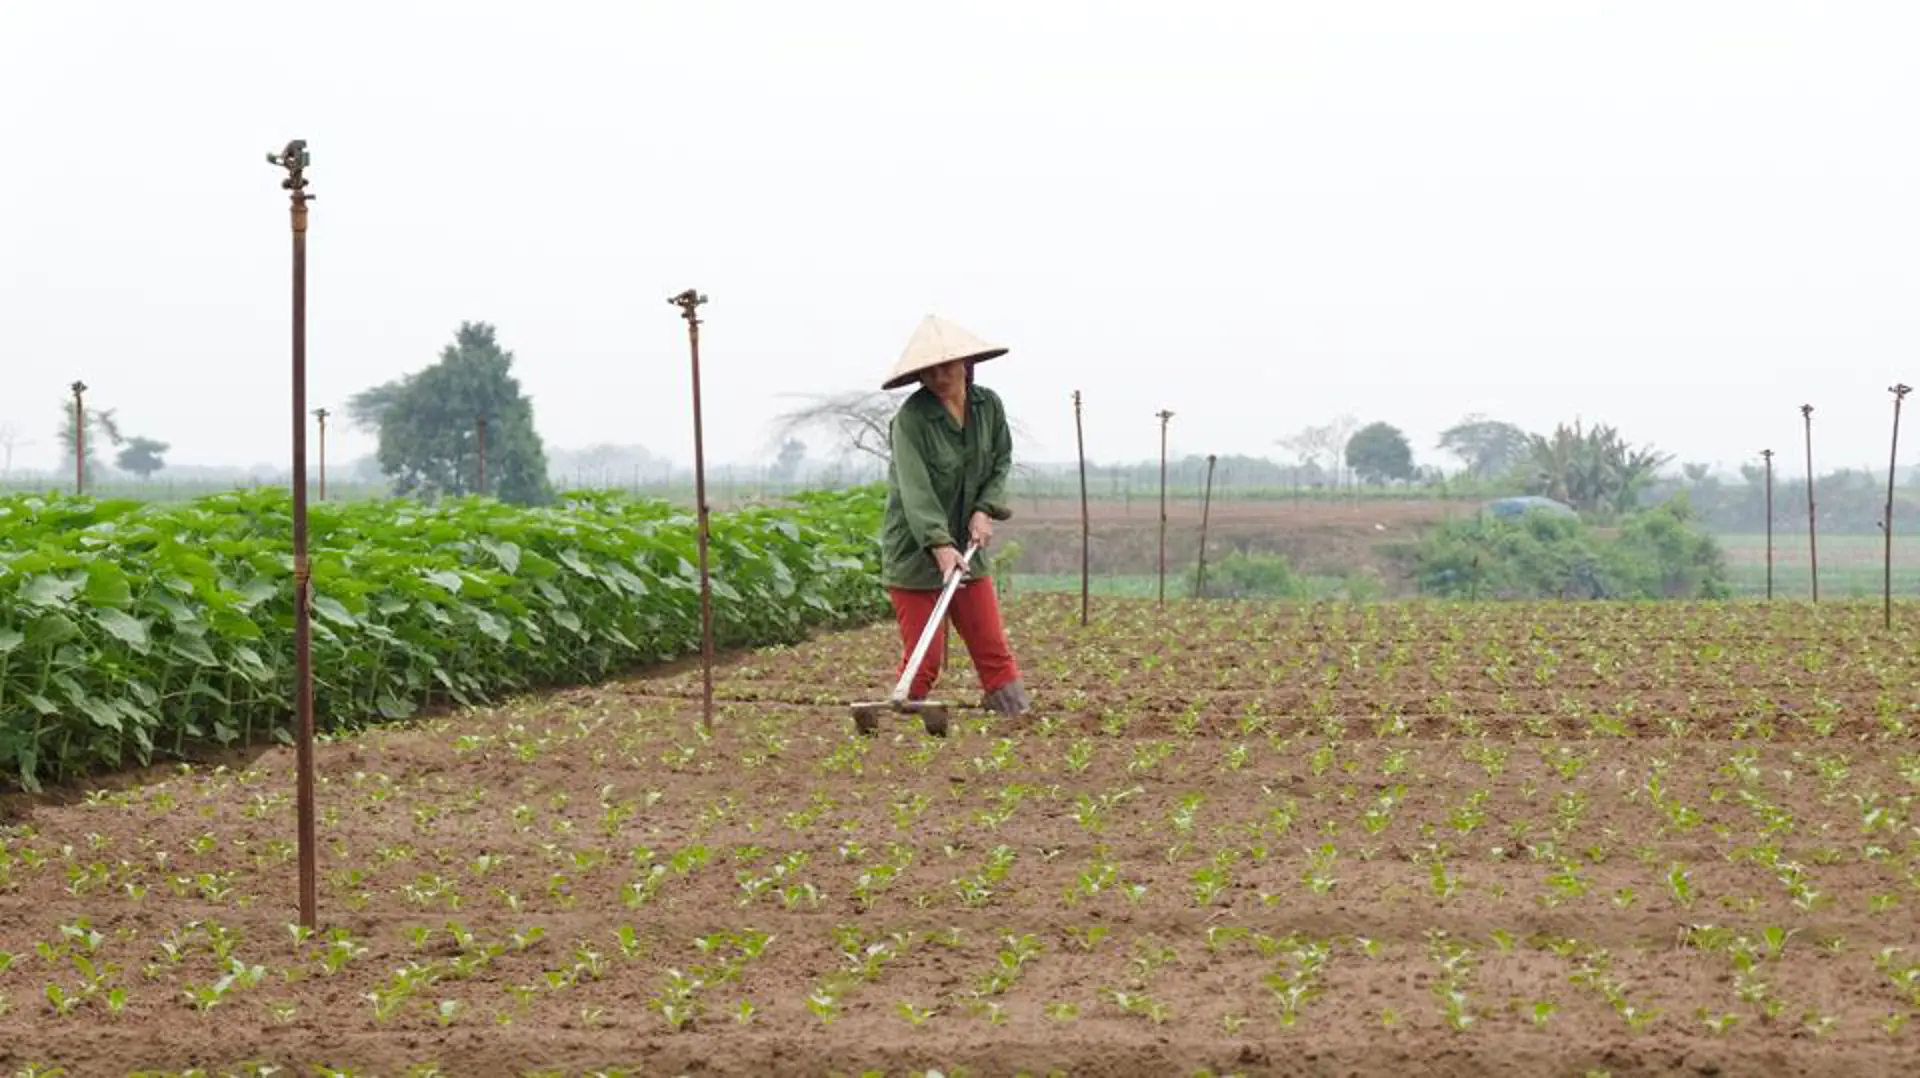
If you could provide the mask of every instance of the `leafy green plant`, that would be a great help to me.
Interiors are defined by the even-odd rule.
[[[290,502],[287,492],[261,489],[162,505],[53,495],[0,498],[0,771],[26,788],[199,745],[228,745],[286,736],[292,696]],[[326,729],[407,717],[434,703],[475,704],[535,687],[593,681],[625,667],[695,653],[701,638],[694,524],[666,502],[583,492],[538,510],[467,498],[427,507],[406,501],[317,504],[311,510],[316,715]],[[859,625],[888,610],[876,573],[881,492],[864,488],[799,496],[795,508],[747,508],[711,517],[716,639],[720,648],[796,643],[814,628]]]

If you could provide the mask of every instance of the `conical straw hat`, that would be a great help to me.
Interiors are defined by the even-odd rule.
[[[954,360],[985,361],[1006,354],[1007,348],[989,344],[954,323],[930,314],[924,317],[881,387],[887,390],[899,388],[913,382],[920,371]]]

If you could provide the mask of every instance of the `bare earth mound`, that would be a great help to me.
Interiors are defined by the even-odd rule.
[[[321,930],[306,939],[291,930],[296,892],[289,752],[272,751],[242,770],[169,769],[79,798],[17,802],[0,845],[0,1064],[10,1073],[147,1073],[457,1075],[970,1073],[1412,1075],[1910,1074],[1920,1067],[1920,961],[1912,928],[1920,881],[1913,634],[1879,632],[1877,608],[1512,606],[1319,609],[1102,603],[1082,630],[1075,600],[1019,596],[1012,628],[1040,708],[1033,723],[968,722],[944,743],[903,721],[872,741],[854,737],[844,704],[883,692],[890,626],[736,660],[722,674],[715,738],[699,734],[697,669],[570,693],[321,747]],[[944,683],[949,697],[975,698],[964,663]]]
[[[1396,594],[1409,592],[1402,568],[1383,554],[1383,544],[1416,540],[1423,531],[1448,518],[1476,513],[1479,502],[1429,499],[1391,500],[1370,498],[1352,501],[1306,499],[1267,501],[1215,501],[1208,512],[1208,553],[1215,560],[1229,550],[1282,554],[1302,573],[1340,576],[1370,569]],[[1159,560],[1159,502],[1155,499],[1092,502],[1089,506],[1092,571],[1097,574],[1152,573]],[[1019,571],[1052,574],[1078,574],[1080,567],[1080,506],[1077,499],[1040,499],[1017,502],[1014,520],[1000,527],[1003,535],[1020,543]],[[1198,559],[1202,505],[1191,496],[1168,505],[1167,553],[1170,574],[1181,574]]]

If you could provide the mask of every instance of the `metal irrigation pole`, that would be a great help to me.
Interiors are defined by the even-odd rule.
[[[688,325],[691,362],[697,536],[701,591],[703,675],[703,729],[710,735],[712,730],[714,642],[709,562],[709,509],[706,496],[699,354],[699,319],[695,310],[708,299],[692,288],[668,299],[671,304],[679,306]]]
[[[75,453],[75,495],[84,495],[85,479],[84,471],[85,449],[85,419],[83,395],[88,388],[83,381],[75,380],[70,387],[74,397]]]
[[[288,171],[282,187],[290,192],[290,212],[293,247],[292,278],[292,451],[294,630],[299,899],[301,925],[310,929],[316,928],[317,910],[313,742],[314,738],[313,683],[311,656],[311,568],[308,560],[306,442],[306,359],[305,352],[307,203],[312,200],[303,171],[311,163],[305,140],[291,140],[280,154],[268,153],[268,162]]]
[[[1818,603],[1818,573],[1815,498],[1811,435],[1811,417],[1814,407],[1810,404],[1802,404],[1801,411],[1805,423],[1808,526],[1810,565],[1811,599]]]
[[[1207,458],[1207,469],[1203,502],[1203,515],[1201,525],[1195,594],[1195,598],[1204,598],[1204,581],[1206,565],[1206,553],[1211,495],[1216,458],[1216,454],[1209,454]]]
[[[1770,602],[1773,596],[1774,554],[1774,513],[1772,449],[1768,448],[1761,451],[1765,464],[1766,550],[1766,595]]]
[[[1173,413],[1164,409],[1156,414],[1161,423],[1160,496],[1158,590],[1158,603],[1164,608],[1165,598],[1167,508],[1167,425]]]
[[[1090,601],[1090,517],[1088,501],[1087,478],[1082,417],[1082,400],[1080,390],[1074,390],[1073,397],[1080,484],[1081,516],[1081,623],[1083,627],[1088,624]]]
[[[1894,397],[1894,405],[1887,496],[1884,521],[1883,622],[1885,628],[1891,629],[1892,612],[1891,599],[1893,521],[1899,421],[1903,398],[1912,390],[1906,384],[1897,384],[1888,388]]]
[[[318,497],[321,501],[327,500],[326,443],[326,423],[330,413],[326,407],[316,409],[313,413],[318,423],[318,480],[319,484]]]

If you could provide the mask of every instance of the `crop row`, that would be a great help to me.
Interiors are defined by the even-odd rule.
[[[97,791],[0,835],[0,915],[17,914],[0,954],[0,1034],[80,1072],[110,1035],[149,1038],[154,1062],[177,1067],[237,1021],[256,1031],[246,1050],[290,1069],[325,1051],[330,1073],[548,1073],[583,1056],[627,1055],[634,1073],[753,1070],[770,1054],[805,1055],[809,1074],[840,1067],[820,1053],[873,1052],[897,1074],[905,1063],[1040,1073],[1098,1041],[1135,1051],[1123,1071],[1192,1074],[1264,1051],[1333,1054],[1345,1073],[1380,1073],[1377,1040],[1447,1053],[1458,1075],[1470,1060],[1527,1055],[1527,1073],[1666,1073],[1675,1054],[1729,1073],[1805,1071],[1813,1056],[1854,1073],[1904,1073],[1920,999],[1910,908],[1920,892],[1919,757],[1910,745],[1820,744],[1348,736],[1298,724],[1215,736],[1203,727],[1124,737],[968,718],[951,739],[923,738],[915,722],[868,740],[811,707],[728,703],[718,742],[685,720],[696,674],[566,693],[321,749],[321,927],[289,926],[286,756],[243,770],[182,768],[135,788]],[[850,656],[887,635],[881,626],[789,651],[773,649],[728,673],[721,691],[820,652],[840,658],[839,690],[861,677]],[[1024,601],[1010,618],[1021,639],[1053,642],[1071,632],[1052,611]],[[1123,656],[1146,650],[1115,634],[1105,644]],[[438,1070],[401,1051],[442,1053]]]
[[[961,708],[949,738],[929,738],[905,715],[871,739],[853,734],[844,703],[882,689],[894,630],[884,623],[755,652],[717,672],[718,738],[699,728],[697,669],[534,696],[320,746],[316,763],[318,924],[294,925],[291,754],[272,751],[242,765],[179,766],[0,824],[0,1073],[123,1073],[133,1043],[148,1074],[206,1074],[214,1044],[285,1073],[768,1073],[1209,1073],[1280,1070],[1282,1058],[1339,1074],[1671,1074],[1677,1058],[1696,1073],[1911,1073],[1920,983],[1912,926],[1920,888],[1920,753],[1907,614],[1890,634],[1864,604],[1412,604],[1383,606],[1102,603],[1083,629],[1076,596],[1020,594],[1006,609],[1037,709],[1019,723]],[[1441,676],[1421,714],[1369,707],[1372,690],[1413,680]],[[960,648],[946,690],[958,698],[971,678]]]
[[[174,504],[27,496],[0,499],[0,773],[26,788],[196,744],[229,744],[288,733],[293,695],[291,500],[283,491],[226,494]],[[536,686],[588,682],[628,666],[697,652],[701,625],[695,523],[663,502],[596,493],[572,496],[556,508],[528,510],[480,500],[315,505],[310,520],[316,717],[327,724],[403,718],[434,702],[475,703]],[[754,507],[711,518],[715,636],[721,647],[797,642],[812,628],[857,624],[885,611],[876,573],[880,495],[871,489],[801,496],[795,508]]]

